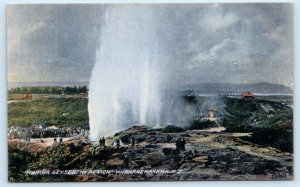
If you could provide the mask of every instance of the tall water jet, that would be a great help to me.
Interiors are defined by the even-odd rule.
[[[102,136],[112,135],[114,133],[135,124],[152,125],[159,122],[161,99],[160,88],[159,47],[158,41],[156,33],[157,25],[154,14],[151,9],[144,6],[137,7],[131,6],[113,6],[107,8],[105,15],[101,33],[99,37],[100,48],[97,51],[96,61],[91,76],[89,86],[89,102],[88,107],[90,123],[90,139],[94,140]]]

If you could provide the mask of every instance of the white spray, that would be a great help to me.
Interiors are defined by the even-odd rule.
[[[97,51],[97,55],[96,62],[93,69],[89,85],[89,102],[88,106],[90,123],[90,137],[92,141],[103,136],[111,135],[116,132],[129,127],[134,124],[153,125],[159,122],[161,105],[159,56],[158,52],[159,50],[158,40],[156,34],[157,24],[150,8],[141,6],[140,8],[125,6],[116,7],[112,6],[107,9],[100,37],[100,47]]]

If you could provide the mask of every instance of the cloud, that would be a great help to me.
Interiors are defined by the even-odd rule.
[[[240,20],[239,17],[234,14],[230,12],[227,12],[223,13],[219,11],[220,7],[218,6],[216,7],[215,7],[210,10],[206,11],[204,15],[202,16],[201,17],[199,23],[201,26],[202,27],[206,28],[208,32],[217,32],[221,30],[231,26],[236,23]]]
[[[290,85],[293,79],[293,38],[292,5],[276,3],[238,4],[189,4],[145,5],[9,5],[7,12],[8,60],[8,79],[14,81],[49,81],[88,80],[96,57],[96,49],[101,43],[101,29],[105,29],[103,22],[103,16],[106,6],[115,6],[119,8],[123,6],[131,6],[136,9],[146,5],[153,12],[155,23],[151,23],[156,33],[155,41],[158,49],[152,51],[156,51],[157,57],[162,64],[162,68],[164,84],[183,84],[209,81],[214,82],[250,83],[261,82],[266,82]],[[140,33],[139,37],[147,37],[145,33]]]
[[[101,17],[103,13],[104,5],[97,8],[90,5],[9,5],[7,12],[7,21],[8,25],[7,29],[8,37],[8,81],[70,81],[74,80],[79,81],[83,81],[88,80],[95,60],[96,47],[99,45],[98,40],[100,27]]]
[[[197,54],[196,56],[192,58],[192,61],[197,61],[203,63],[208,63],[214,61],[219,60],[219,58],[223,58],[224,60],[224,57],[229,58],[227,57],[233,56],[235,56],[231,54],[236,52],[236,45],[235,41],[227,38],[222,41],[222,42],[215,45],[208,50],[202,53]]]
[[[198,14],[201,23],[198,27],[191,31],[187,29],[187,32],[193,32],[192,36],[189,40],[189,49],[192,53],[186,57],[185,62],[181,68],[185,68],[188,73],[183,80],[186,82],[192,82],[196,83],[201,81],[245,83],[266,82],[291,85],[293,78],[293,48],[292,19],[291,6],[288,4],[247,4],[243,5],[237,4],[224,4],[212,8],[205,11],[205,13]]]

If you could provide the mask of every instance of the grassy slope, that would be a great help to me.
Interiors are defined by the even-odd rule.
[[[9,92],[8,96],[8,100],[21,100],[23,95],[25,94],[10,94]]]
[[[266,146],[270,146],[278,148],[284,151],[293,152],[293,111],[290,107],[285,104],[278,102],[266,100],[261,100],[257,99],[253,100],[248,100],[228,98],[224,98],[225,108],[227,115],[223,119],[223,126],[225,126],[227,131],[234,132],[251,132],[253,133],[251,137],[246,139],[254,143]]]
[[[284,127],[291,128],[292,126],[293,115],[293,111],[290,107],[285,104],[278,102],[266,100],[261,100],[257,99],[253,100],[249,100],[229,98],[224,98],[224,102],[226,106],[225,109],[227,113],[223,120],[223,124],[230,130],[235,131],[241,131],[245,130],[247,131],[252,128],[277,128]]]
[[[27,127],[31,124],[38,123],[49,125],[65,125],[70,126],[81,125],[84,123],[88,122],[88,114],[87,107],[88,99],[47,99],[45,100],[40,100],[24,102],[14,103],[10,103],[8,106],[8,122],[9,126],[14,125],[19,125],[23,127]],[[63,113],[67,113],[67,115],[63,117]]]

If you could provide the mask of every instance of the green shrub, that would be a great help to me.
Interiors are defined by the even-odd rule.
[[[170,125],[166,127],[161,129],[161,132],[166,133],[182,132],[184,131],[182,128],[172,125]]]
[[[292,130],[288,130],[280,128],[257,128],[259,129],[254,129],[252,134],[251,137],[243,137],[242,139],[249,141],[256,144],[273,147],[280,149],[282,151],[291,152],[292,154],[293,150],[293,134]]]
[[[216,126],[216,122],[209,120],[193,120],[191,123],[191,127],[190,125],[189,129],[194,130],[199,129],[203,129],[207,128],[214,127]]]

